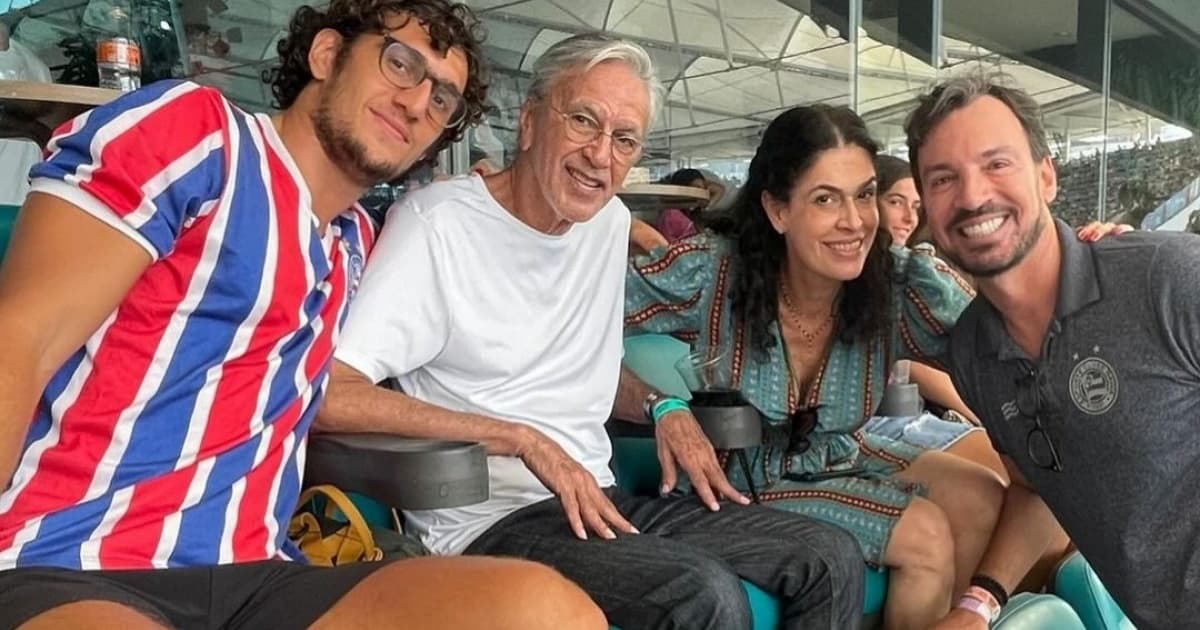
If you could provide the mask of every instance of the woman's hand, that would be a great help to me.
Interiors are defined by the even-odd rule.
[[[1107,236],[1112,235],[1118,235],[1135,230],[1132,225],[1096,221],[1076,229],[1077,236],[1082,242],[1092,243],[1098,241]]]

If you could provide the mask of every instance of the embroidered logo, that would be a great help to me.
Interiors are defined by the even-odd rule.
[[[1089,357],[1076,364],[1071,373],[1069,384],[1069,389],[1072,400],[1079,410],[1090,415],[1100,415],[1110,410],[1117,400],[1119,388],[1116,372],[1109,363],[1097,357]]]
[[[348,295],[351,298],[355,297],[361,281],[364,271],[363,256],[357,252],[352,254],[349,260],[350,266],[350,285]]]
[[[1001,411],[1005,420],[1011,420],[1019,414],[1019,409],[1015,400],[1006,402],[1001,405]]]

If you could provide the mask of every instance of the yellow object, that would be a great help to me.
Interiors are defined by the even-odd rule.
[[[299,547],[311,564],[319,566],[335,566],[357,562],[382,560],[385,552],[377,546],[373,535],[364,518],[347,495],[332,485],[320,485],[305,490],[300,497],[300,508],[290,521],[289,536]],[[325,501],[316,501],[319,497]],[[332,525],[337,527],[330,531]]]

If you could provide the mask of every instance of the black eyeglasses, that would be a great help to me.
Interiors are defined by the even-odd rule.
[[[570,113],[562,111],[549,104],[550,109],[564,118],[566,125],[567,137],[573,142],[585,145],[593,143],[602,136],[609,136],[612,140],[612,151],[613,159],[622,164],[628,164],[636,161],[642,150],[643,142],[637,135],[627,131],[621,131],[605,132],[600,122],[587,113],[577,111]]]
[[[1016,401],[1019,412],[1024,416],[1033,419],[1034,425],[1027,434],[1026,440],[1027,452],[1034,464],[1042,468],[1058,472],[1063,471],[1061,459],[1053,441],[1042,422],[1042,417],[1046,409],[1044,403],[1045,398],[1041,392],[1043,381],[1039,372],[1033,370],[1016,381],[1017,394]]]
[[[399,89],[412,89],[427,79],[431,81],[432,89],[429,105],[426,110],[428,119],[436,125],[443,128],[450,128],[458,125],[465,119],[465,109],[463,105],[463,97],[453,85],[429,74],[426,58],[412,48],[387,34],[384,33],[379,62],[381,72],[390,83]]]
[[[818,420],[818,412],[822,405],[799,407],[789,415],[789,424],[791,432],[789,437],[788,454],[798,454],[806,452],[812,446],[809,437],[816,427]]]

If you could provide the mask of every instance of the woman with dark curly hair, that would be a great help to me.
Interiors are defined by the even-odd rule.
[[[717,348],[742,394],[765,418],[765,445],[751,451],[751,474],[761,500],[780,509],[802,513],[840,525],[856,536],[869,563],[892,568],[884,624],[890,628],[924,628],[948,612],[952,595],[964,589],[995,526],[1004,485],[992,470],[942,451],[974,430],[961,424],[941,434],[936,448],[924,448],[860,430],[879,402],[892,362],[906,356],[928,361],[940,353],[946,332],[972,297],[970,289],[934,257],[889,247],[880,235],[873,159],[878,149],[860,118],[847,108],[818,105],[787,110],[768,126],[749,168],[748,180],[728,216],[713,223],[714,235],[696,237],[632,262],[627,282],[626,333],[671,333]],[[740,488],[751,488],[740,467],[724,466],[732,482]],[[685,422],[691,415],[663,416],[661,423]]]

